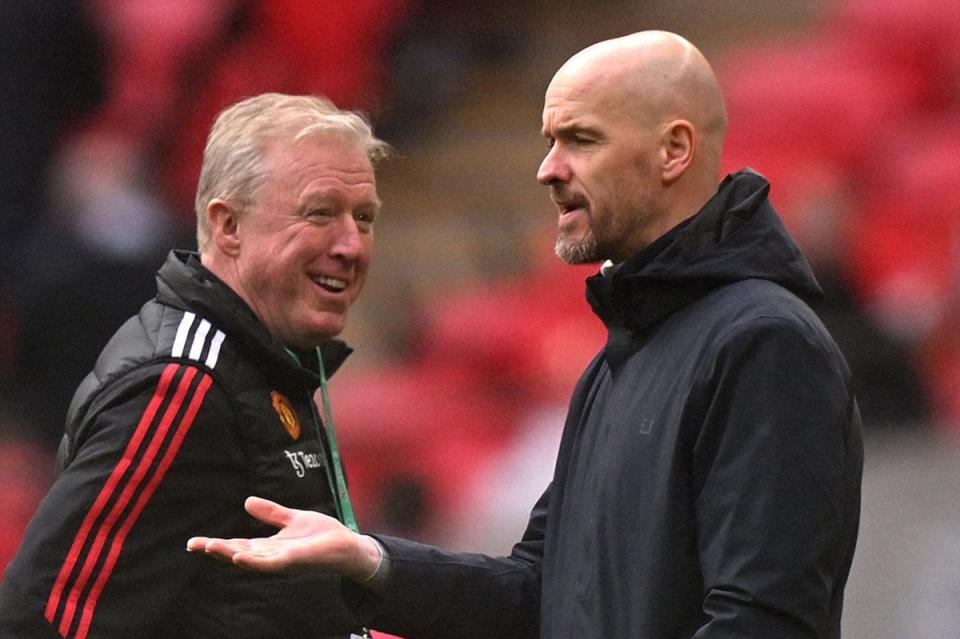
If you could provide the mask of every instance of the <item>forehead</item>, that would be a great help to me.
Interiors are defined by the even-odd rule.
[[[627,102],[624,90],[613,81],[610,75],[601,71],[594,73],[585,73],[580,68],[572,70],[561,69],[554,77],[547,88],[544,100],[543,119],[544,132],[557,127],[579,126],[598,127],[614,122],[628,115]]]
[[[298,140],[279,140],[272,144],[265,155],[265,166],[269,178],[295,187],[315,183],[348,187],[375,187],[375,177],[372,162],[359,143],[338,135],[324,132],[312,134]]]

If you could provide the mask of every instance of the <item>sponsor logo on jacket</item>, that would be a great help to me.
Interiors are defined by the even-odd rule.
[[[306,470],[311,469],[323,468],[323,461],[319,453],[309,453],[301,451],[293,451],[283,450],[291,464],[297,477],[302,478],[305,476]]]

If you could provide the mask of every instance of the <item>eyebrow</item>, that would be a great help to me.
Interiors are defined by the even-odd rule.
[[[299,201],[301,206],[309,205],[318,201],[334,201],[341,202],[346,198],[342,197],[341,189],[334,187],[322,188],[308,190],[300,194]],[[382,208],[382,201],[377,194],[372,199],[362,202],[361,207],[371,206],[377,209]]]
[[[580,133],[585,133],[592,136],[601,137],[602,133],[598,128],[590,126],[575,121],[554,127],[554,131],[555,135],[551,135],[544,126],[541,130],[542,137],[552,137],[556,138],[562,136],[571,136]]]

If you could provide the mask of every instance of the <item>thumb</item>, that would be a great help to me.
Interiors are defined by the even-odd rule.
[[[277,528],[282,528],[286,526],[294,515],[295,511],[272,501],[262,498],[254,496],[250,496],[245,501],[244,505],[247,512],[252,516],[262,522],[273,526]]]

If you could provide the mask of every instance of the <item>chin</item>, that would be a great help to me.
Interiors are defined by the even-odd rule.
[[[590,235],[576,241],[572,241],[567,237],[559,237],[555,245],[555,253],[560,259],[569,264],[587,264],[601,261],[599,247],[597,242],[594,236]]]
[[[343,325],[335,328],[326,329],[316,332],[313,337],[313,345],[316,346],[327,340],[337,336],[343,331]]]
[[[321,324],[316,324],[306,327],[286,343],[292,344],[297,348],[303,350],[311,350],[330,338],[335,337],[341,333],[344,327],[344,322],[333,323],[329,322],[325,322]]]
[[[338,321],[326,321],[314,328],[314,337],[319,340],[318,343],[337,336],[345,329],[345,318]]]

